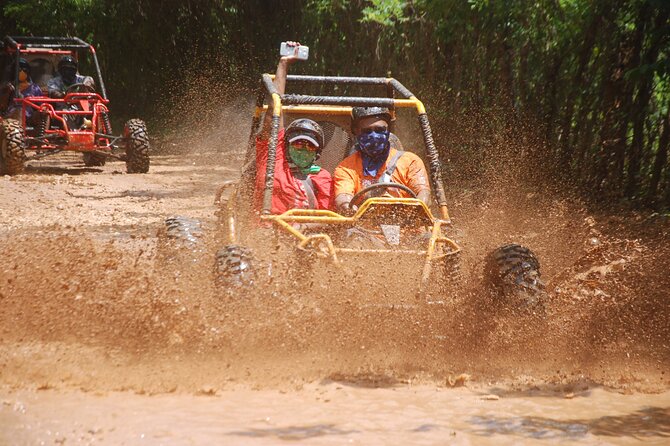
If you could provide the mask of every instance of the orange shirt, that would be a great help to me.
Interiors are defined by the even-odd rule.
[[[363,188],[377,182],[386,170],[388,163],[398,151],[392,147],[385,163],[378,171],[375,177],[364,176],[363,169],[362,156],[358,151],[343,160],[335,170],[333,177],[334,185],[334,196],[336,197],[340,194],[355,194]],[[406,151],[397,161],[396,168],[391,177],[392,182],[407,186],[417,194],[424,190],[430,190],[428,176],[423,161],[416,154]],[[407,193],[401,190],[388,188],[388,193],[393,196],[400,197],[410,197]]]

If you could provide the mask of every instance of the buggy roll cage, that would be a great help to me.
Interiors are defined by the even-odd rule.
[[[18,92],[19,84],[19,67],[18,60],[22,51],[28,52],[32,49],[61,50],[74,50],[87,49],[91,52],[95,67],[102,99],[107,100],[106,91],[95,49],[92,44],[90,44],[77,37],[45,37],[23,36],[5,36],[2,42],[4,47],[11,50],[16,53],[16,58],[14,78],[14,87]]]
[[[373,85],[386,87],[386,97],[319,96],[295,94],[279,94],[273,83],[274,75],[263,73],[257,98],[255,114],[253,119],[249,145],[253,144],[254,136],[258,131],[267,93],[272,97],[272,115],[262,207],[262,215],[270,215],[272,198],[277,143],[282,105],[291,105],[291,112],[306,113],[350,115],[352,106],[370,106],[387,107],[395,117],[395,108],[416,108],[426,148],[432,185],[440,210],[440,215],[443,220],[450,221],[442,179],[440,158],[433,139],[432,132],[424,105],[407,88],[394,78],[293,75],[287,75],[287,82],[354,85]],[[394,98],[397,92],[403,99]],[[270,112],[270,104],[266,109]]]

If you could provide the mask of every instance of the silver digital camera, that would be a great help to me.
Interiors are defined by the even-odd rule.
[[[307,60],[309,55],[309,47],[301,45],[299,46],[289,46],[287,42],[282,42],[280,46],[280,56],[297,56],[298,59],[303,60]]]

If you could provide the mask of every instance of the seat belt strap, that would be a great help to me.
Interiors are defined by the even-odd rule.
[[[303,185],[307,198],[310,209],[317,209],[317,201],[316,197],[314,184],[311,178],[308,176],[304,179],[300,179]]]
[[[393,157],[389,162],[385,171],[378,179],[377,183],[382,183],[391,182],[391,178],[393,174],[397,167],[397,163],[400,158],[405,154],[405,151],[397,150],[396,154]]]

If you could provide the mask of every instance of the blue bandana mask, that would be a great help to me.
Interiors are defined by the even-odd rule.
[[[379,168],[383,165],[387,158],[390,149],[389,136],[389,130],[382,132],[373,131],[368,133],[361,133],[358,137],[358,148],[362,155],[364,174],[370,176],[376,176]]]

